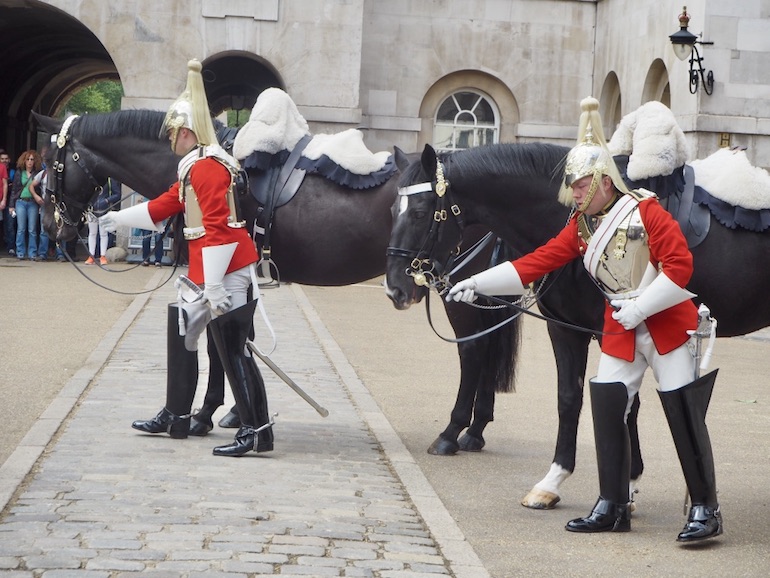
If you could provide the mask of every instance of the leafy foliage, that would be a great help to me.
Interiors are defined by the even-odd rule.
[[[60,115],[62,118],[70,114],[100,113],[118,111],[121,107],[121,99],[123,95],[123,88],[120,82],[112,80],[101,80],[75,91],[63,107]]]

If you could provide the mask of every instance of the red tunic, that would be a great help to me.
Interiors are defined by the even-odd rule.
[[[684,288],[689,281],[693,270],[692,256],[679,226],[655,199],[647,199],[639,203],[640,216],[648,234],[650,254],[650,262],[673,282]],[[581,258],[587,246],[584,240],[578,237],[577,217],[573,216],[563,230],[544,245],[527,255],[512,261],[522,281],[526,285],[577,258]],[[690,338],[686,330],[694,330],[697,325],[697,309],[690,299],[651,316],[645,322],[659,354],[666,354],[685,343]],[[613,311],[607,302],[605,306],[604,324],[601,348],[605,354],[633,362],[635,351],[635,330],[627,331],[611,316]]]
[[[202,260],[202,247],[226,245],[236,241],[238,245],[227,270],[229,273],[256,262],[258,258],[257,250],[246,228],[232,228],[227,225],[229,210],[226,194],[231,182],[230,174],[224,166],[213,158],[204,158],[195,162],[189,173],[190,182],[196,194],[203,217],[203,226],[206,234],[197,239],[188,241],[189,251],[189,279],[198,284],[204,283]],[[184,211],[185,207],[179,200],[179,180],[170,189],[148,204],[149,214],[154,222],[159,222],[169,217]]]

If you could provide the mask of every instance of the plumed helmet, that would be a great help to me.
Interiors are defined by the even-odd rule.
[[[179,129],[186,128],[195,133],[199,143],[203,145],[211,145],[217,142],[216,135],[211,116],[201,74],[202,64],[196,59],[188,61],[188,71],[186,88],[169,109],[166,115],[162,131],[167,132],[172,131],[174,143]]]
[[[564,182],[559,197],[560,202],[570,207],[573,203],[571,188],[572,184],[587,176],[593,176],[595,182],[604,175],[610,176],[613,182],[620,192],[627,193],[628,191],[609,150],[604,136],[601,119],[599,112],[599,101],[591,96],[581,100],[581,113],[578,131],[577,143],[566,156]]]
[[[593,131],[590,125],[586,129],[583,139],[580,143],[570,150],[567,157],[565,169],[565,185],[570,186],[576,181],[586,176],[597,173],[601,175],[607,174],[610,160],[611,161],[609,152],[607,148],[597,144],[593,136]]]

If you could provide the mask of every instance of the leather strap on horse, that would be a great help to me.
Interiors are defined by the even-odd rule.
[[[667,208],[679,225],[686,239],[688,248],[692,249],[701,243],[707,236],[710,226],[710,211],[704,206],[694,203],[695,176],[693,166],[684,164],[684,189],[680,197],[671,194],[667,200]]]
[[[262,247],[262,254],[264,258],[269,259],[271,251],[270,239],[270,235],[274,213],[278,200],[285,188],[289,186],[296,187],[295,190],[299,188],[305,173],[304,169],[296,169],[297,164],[303,151],[312,138],[310,135],[305,135],[297,143],[282,167],[274,184],[270,189],[266,204],[264,210],[265,219],[264,226],[264,233]]]
[[[675,218],[679,224],[682,231],[686,233],[689,221],[689,215],[693,204],[694,194],[694,172],[692,166],[684,164],[685,184],[684,188]]]

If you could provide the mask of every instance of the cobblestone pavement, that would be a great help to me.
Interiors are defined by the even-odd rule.
[[[271,358],[331,413],[323,419],[263,365],[272,412],[276,412],[276,451],[234,459],[212,456],[211,447],[231,441],[234,431],[216,427],[207,437],[175,440],[164,434],[143,435],[129,428],[132,420],[152,417],[163,405],[165,388],[165,307],[174,297],[172,288],[137,297],[86,363],[67,384],[0,470],[0,571],[4,576],[115,577],[141,572],[153,576],[237,576],[286,575],[390,578],[447,576],[481,578],[489,575],[298,286],[287,285],[263,291],[271,318],[281,319],[275,326],[279,345]],[[271,341],[262,330],[258,345],[267,350]],[[205,383],[206,357],[201,353],[201,384]],[[204,387],[200,387],[195,404],[201,401]],[[227,410],[221,407],[215,421]]]

